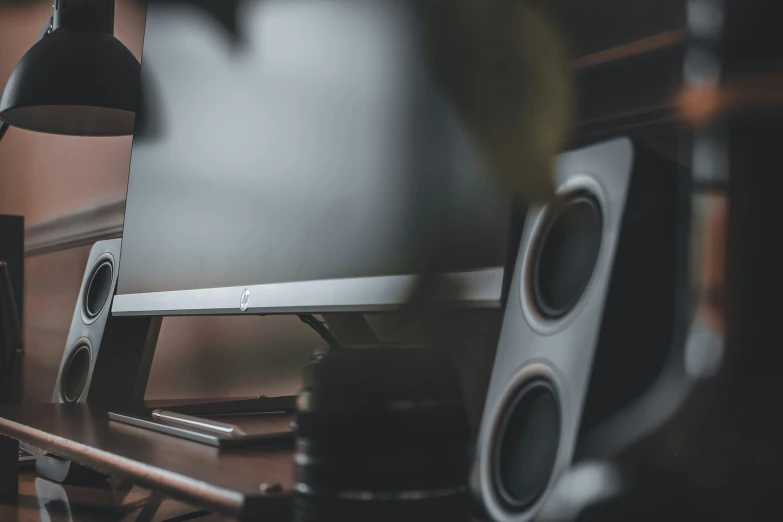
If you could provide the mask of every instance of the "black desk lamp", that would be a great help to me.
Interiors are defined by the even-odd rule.
[[[88,136],[115,136],[132,134],[137,103],[140,64],[128,49],[114,37],[114,0],[54,0],[54,12],[39,40],[21,59],[10,76],[0,99],[0,140],[9,125],[33,131],[56,134]]]

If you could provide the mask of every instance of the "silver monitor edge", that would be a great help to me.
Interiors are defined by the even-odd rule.
[[[393,310],[400,307],[410,299],[420,277],[413,275],[396,275],[369,277],[307,281],[174,291],[115,295],[112,306],[112,314],[116,316],[183,315],[221,315],[344,312],[373,312]],[[438,296],[444,301],[460,307],[487,308],[498,308],[501,303],[503,268],[498,267],[464,272],[444,274],[437,277],[448,283],[449,295]]]

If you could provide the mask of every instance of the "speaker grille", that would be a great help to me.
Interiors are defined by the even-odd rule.
[[[568,195],[546,211],[540,236],[536,240],[533,254],[530,286],[533,294],[533,301],[539,313],[544,317],[550,319],[558,319],[569,313],[579,301],[591,278],[597,261],[601,245],[603,221],[599,202],[587,192],[579,192]]]
[[[79,401],[83,394],[89,377],[91,362],[91,355],[90,342],[85,338],[81,338],[74,346],[63,370],[63,374],[61,380],[61,395],[64,402],[69,403],[74,403]]]
[[[113,257],[109,254],[104,254],[98,260],[91,271],[84,289],[82,297],[82,318],[86,324],[92,323],[100,315],[109,299],[113,284],[114,270]]]
[[[507,404],[497,429],[493,446],[492,464],[493,468],[492,476],[495,493],[506,509],[515,512],[522,512],[532,506],[540,497],[546,489],[557,459],[561,428],[561,412],[558,399],[550,383],[544,379],[537,379],[522,385]]]

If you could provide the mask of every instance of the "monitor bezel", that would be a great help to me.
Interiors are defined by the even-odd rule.
[[[111,311],[114,316],[240,315],[324,313],[329,312],[380,312],[398,309],[410,301],[422,277],[417,275],[392,275],[356,278],[332,279],[198,289],[132,294],[116,294],[113,299]],[[504,269],[499,267],[436,275],[434,280],[445,283],[449,293],[434,297],[445,304],[465,308],[501,308]],[[243,305],[243,294],[249,292],[248,302]]]

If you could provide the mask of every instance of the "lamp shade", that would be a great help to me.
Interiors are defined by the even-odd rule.
[[[140,64],[129,50],[109,32],[80,30],[61,27],[37,42],[20,60],[10,76],[0,100],[0,120],[17,127],[44,133],[89,136],[114,136],[132,134],[137,104]]]

